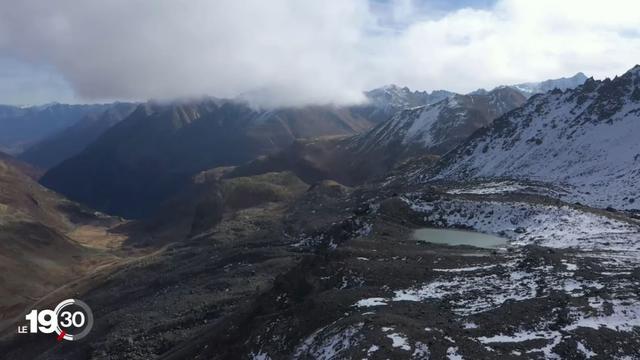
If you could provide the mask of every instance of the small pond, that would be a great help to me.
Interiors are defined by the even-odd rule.
[[[428,228],[416,229],[412,234],[412,238],[416,240],[425,242],[450,245],[452,246],[465,245],[483,248],[488,248],[493,249],[507,247],[507,239],[492,235],[469,231],[445,229]]]

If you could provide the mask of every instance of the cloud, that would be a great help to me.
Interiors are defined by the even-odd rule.
[[[258,89],[273,88],[275,98],[291,103],[343,101],[348,102],[360,100],[361,94],[353,89],[364,85],[358,75],[359,46],[365,41],[362,31],[370,20],[367,2],[335,0],[318,2],[280,0],[215,0],[190,0],[186,2],[169,0],[62,0],[56,1],[22,0],[18,2],[5,1],[0,19],[0,48],[3,53],[31,61],[50,63],[65,76],[79,95],[86,98],[131,98],[135,99],[198,96],[204,94],[227,97]]]
[[[463,8],[445,13],[429,13],[429,7],[412,0],[394,0],[376,4],[361,0],[298,1],[294,0],[191,0],[186,2],[169,0],[49,0],[0,0],[3,10],[0,14],[0,54],[50,67],[62,75],[79,97],[89,100],[104,99],[163,99],[204,95],[231,97],[241,94],[264,106],[334,103],[341,104],[362,101],[362,90],[388,83],[395,83],[428,90],[443,88],[461,92],[508,83],[537,80],[567,75],[580,71],[600,77],[622,73],[640,59],[640,2],[628,0],[591,1],[503,0],[483,9]]]
[[[38,66],[5,58],[0,57],[0,101],[4,104],[12,104],[21,105],[40,104],[55,101],[71,103],[76,101],[69,85],[59,73],[45,66]]]
[[[461,9],[436,20],[415,23],[408,27],[395,43],[395,52],[403,56],[392,59],[388,63],[396,63],[392,72],[398,81],[412,85],[429,84],[431,88],[444,87],[468,92],[475,88],[522,81],[532,81],[572,74],[580,70],[598,77],[620,74],[634,65],[640,58],[640,37],[636,30],[640,20],[640,3],[635,1],[615,0],[605,2],[565,0],[561,1],[541,0],[534,1],[518,0],[503,0],[488,10]]]

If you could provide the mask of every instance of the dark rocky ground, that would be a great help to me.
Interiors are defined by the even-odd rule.
[[[492,190],[485,194],[451,191],[453,185],[389,188],[374,186],[353,190],[332,182],[322,182],[293,197],[282,197],[225,212],[220,223],[186,240],[169,243],[164,251],[130,264],[76,296],[92,306],[97,322],[89,337],[77,343],[56,344],[54,336],[27,337],[3,344],[1,352],[7,359],[288,359],[387,359],[391,358],[440,359],[585,359],[640,359],[640,268],[637,263],[638,225],[627,214],[592,210],[547,197],[543,190]],[[510,242],[506,249],[494,250],[464,246],[452,247],[416,241],[411,236],[413,229],[426,226],[468,228],[504,235]]]
[[[222,358],[379,359],[397,358],[470,359],[530,359],[639,358],[640,339],[638,329],[640,314],[638,298],[640,267],[627,254],[525,245],[499,251],[465,247],[440,246],[412,240],[409,235],[413,228],[428,225],[399,198],[392,196],[357,219],[359,223],[372,225],[366,235],[353,238],[325,237],[326,242],[340,244],[333,250],[327,250],[307,258],[277,282],[273,289],[259,299],[250,320],[238,325],[234,341],[219,343],[215,335],[198,345],[191,344],[174,352],[172,359],[196,355],[202,358]]]

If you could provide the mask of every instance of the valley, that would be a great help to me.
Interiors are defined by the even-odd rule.
[[[29,167],[16,160],[0,160],[0,237],[2,277],[0,283],[1,307],[0,327],[3,334],[7,327],[14,331],[16,316],[22,314],[24,310],[54,292],[58,287],[103,267],[118,263],[124,254],[107,250],[123,241],[123,236],[109,231],[122,221],[102,214],[97,213],[69,201],[42,187],[21,170]],[[98,230],[101,234],[101,244],[97,243],[94,235]]]
[[[615,80],[563,79],[559,84],[574,84],[533,95],[509,86],[467,94],[414,92],[392,85],[377,90],[368,105],[258,111],[241,103],[212,99],[170,104],[149,103],[121,109],[128,116],[98,116],[114,122],[83,148],[51,168],[36,182],[41,173],[7,155],[0,162],[0,228],[3,275],[0,290],[3,294],[0,353],[10,359],[392,359],[633,359],[640,356],[640,263],[640,223],[636,181],[640,166],[636,160],[640,78],[636,66]],[[15,322],[31,307],[49,305],[71,296],[89,303],[96,318],[93,330],[83,341],[58,343],[52,334],[15,335]],[[473,237],[441,239],[442,232]]]
[[[560,358],[568,354],[602,354],[605,358],[634,355],[638,345],[634,328],[639,320],[637,253],[640,249],[640,223],[629,216],[566,203],[540,193],[530,184],[516,184],[496,190],[495,183],[477,184],[465,193],[459,183],[435,186],[427,190],[366,186],[357,190],[326,182],[307,189],[290,184],[293,197],[256,203],[224,215],[217,224],[179,243],[168,244],[160,253],[117,270],[100,285],[85,292],[83,298],[90,301],[99,321],[85,345],[63,344],[52,349],[49,337],[24,340],[30,351],[16,342],[8,350],[11,356],[29,358],[35,354],[54,359],[106,358],[114,351],[133,359],[155,356],[169,359],[192,358],[259,358],[268,354],[292,354],[295,359],[365,356],[369,358],[479,357],[486,358]],[[486,249],[470,246],[449,246],[413,240],[412,231],[421,227],[458,228],[493,234],[509,239],[505,249]],[[288,177],[292,174],[269,174],[270,181]]]

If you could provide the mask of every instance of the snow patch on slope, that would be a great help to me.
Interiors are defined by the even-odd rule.
[[[298,347],[294,353],[293,359],[307,358],[310,357],[314,359],[330,360],[340,358],[342,354],[352,347],[356,345],[362,340],[362,336],[358,335],[364,325],[362,322],[345,328],[342,328],[334,323],[316,331],[307,338]]]
[[[567,206],[554,206],[520,202],[478,201],[452,199],[427,202],[419,199],[403,198],[413,210],[422,213],[425,221],[431,222],[437,227],[466,227],[481,232],[504,236],[511,240],[510,245],[525,245],[532,244],[556,248],[576,248],[584,250],[604,249],[609,251],[634,252],[640,251],[640,227],[635,225],[592,213],[580,211]]]
[[[563,93],[553,92],[533,98],[526,105],[502,118],[486,131],[473,138],[449,157],[447,165],[434,179],[492,178],[496,177],[533,180],[565,185],[570,192],[569,199],[602,208],[610,206],[621,209],[640,209],[640,196],[637,185],[640,181],[640,144],[637,140],[640,130],[640,75],[628,73],[617,79],[606,82],[589,82],[575,90]]]

